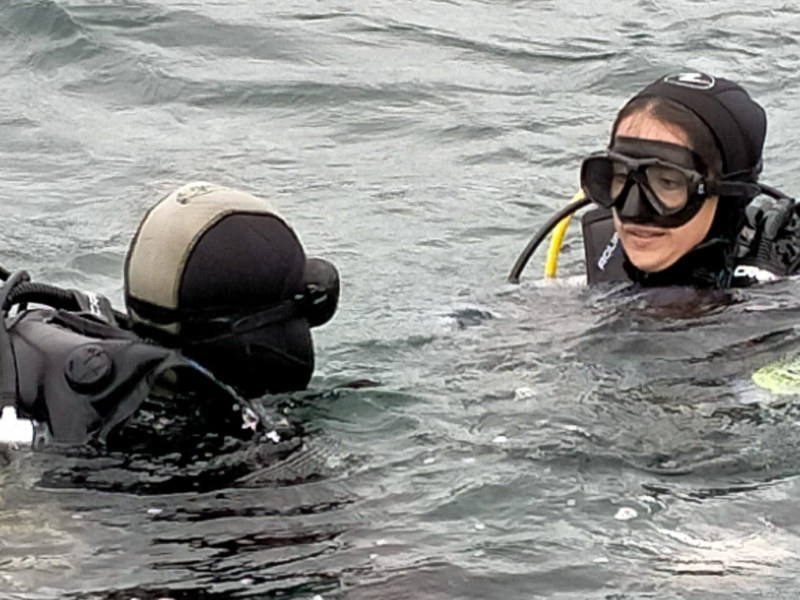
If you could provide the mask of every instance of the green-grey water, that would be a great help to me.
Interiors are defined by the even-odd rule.
[[[520,287],[505,284],[505,275],[532,232],[574,194],[580,158],[604,145],[614,113],[632,93],[666,72],[689,67],[741,81],[770,114],[764,181],[795,193],[800,187],[797,117],[800,113],[800,9],[786,1],[603,0],[592,2],[443,0],[339,2],[5,0],[0,6],[0,216],[0,265],[28,269],[38,281],[103,292],[121,306],[123,261],[129,240],[147,208],[178,185],[198,178],[244,189],[271,199],[296,228],[310,254],[332,259],[342,272],[343,292],[339,315],[315,334],[319,365],[310,393],[262,401],[285,415],[295,429],[283,443],[234,444],[179,465],[168,456],[94,456],[76,452],[16,452],[0,474],[0,598],[9,599],[454,599],[795,598],[800,567],[800,422],[793,396],[773,397],[750,381],[755,369],[797,351],[800,289],[793,280],[741,293],[724,301],[702,295],[611,297],[572,286],[540,285],[543,255],[536,255]],[[573,227],[560,263],[564,275],[580,274],[582,247]],[[354,380],[374,382],[356,389],[344,385]]]

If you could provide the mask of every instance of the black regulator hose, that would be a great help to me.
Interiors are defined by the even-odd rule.
[[[80,309],[73,292],[47,284],[30,282],[22,282],[14,287],[7,296],[6,305],[2,308],[7,309],[16,304],[32,303],[45,305],[57,309],[75,311]]]
[[[3,315],[15,305],[40,304],[57,310],[74,311],[82,310],[78,296],[82,296],[81,292],[74,290],[64,289],[53,285],[29,281],[27,274],[20,279],[0,265],[0,280],[6,282],[13,279],[13,285],[7,283],[0,287],[2,291],[2,302],[0,306]],[[127,314],[110,307],[111,312],[118,326],[130,330],[131,326],[130,320]]]
[[[588,198],[581,198],[565,207],[553,215],[537,232],[522,252],[515,263],[508,277],[508,281],[515,284],[519,283],[521,274],[530,259],[536,250],[560,221],[592,203]]]

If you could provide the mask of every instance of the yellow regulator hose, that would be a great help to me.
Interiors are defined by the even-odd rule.
[[[545,278],[556,278],[557,274],[557,268],[558,256],[561,249],[566,232],[571,220],[571,215],[568,215],[559,222],[553,230],[545,264]],[[583,199],[585,194],[580,190],[572,198],[573,203]]]

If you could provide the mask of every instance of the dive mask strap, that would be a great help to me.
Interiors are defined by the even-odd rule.
[[[754,183],[721,180],[717,181],[712,180],[701,183],[702,188],[697,191],[707,197],[713,197],[713,196],[749,199],[753,198],[764,192],[765,194],[764,186]]]
[[[231,333],[236,334],[246,333],[281,321],[285,321],[299,317],[304,317],[312,321],[317,312],[324,309],[332,300],[330,291],[325,287],[315,284],[307,284],[306,290],[295,295],[292,299],[281,302],[269,308],[236,320],[231,327]]]
[[[220,332],[209,337],[198,337],[186,344],[190,346],[211,343],[230,337],[245,334],[281,322],[303,317],[311,319],[319,310],[324,310],[331,301],[331,292],[324,287],[310,284],[305,291],[297,294],[291,299],[282,301],[262,310],[237,318],[198,319],[193,322],[199,325],[208,325],[209,330]],[[187,320],[182,323],[187,324]]]

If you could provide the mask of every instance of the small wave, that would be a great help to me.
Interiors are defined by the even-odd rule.
[[[381,103],[398,102],[409,103],[432,99],[437,96],[409,86],[400,85],[382,86],[336,84],[310,81],[280,82],[226,81],[222,79],[206,82],[173,76],[157,68],[144,68],[140,65],[119,64],[96,72],[89,73],[83,80],[66,83],[64,89],[69,92],[79,94],[93,93],[108,97],[115,102],[125,100],[126,104],[155,105],[176,103],[201,108],[235,107],[240,108],[284,108],[299,109],[317,107],[338,107],[357,102],[370,102]]]
[[[436,136],[439,141],[460,144],[464,142],[468,142],[493,139],[502,136],[508,132],[505,128],[488,125],[478,125],[461,124],[453,126],[447,127],[439,131]]]
[[[531,64],[536,64],[538,69],[545,65],[584,62],[609,61],[617,57],[618,51],[595,47],[596,44],[579,43],[575,40],[560,41],[556,43],[532,42],[528,40],[520,40],[511,45],[469,39],[445,32],[419,26],[403,24],[390,24],[384,27],[388,31],[414,40],[434,44],[437,48],[450,47],[465,50],[499,60],[506,64],[521,60]],[[528,49],[532,46],[536,49]]]
[[[100,46],[92,37],[90,31],[63,6],[54,0],[42,0],[7,4],[0,9],[0,41],[6,39],[15,47],[20,63],[28,68],[53,68],[82,60],[94,55],[100,50]]]
[[[511,147],[505,147],[497,150],[468,155],[461,159],[461,162],[466,165],[497,164],[512,164],[514,163],[525,164],[529,163],[529,159],[526,153]]]
[[[195,12],[183,10],[159,15],[155,19],[151,14],[144,17],[138,16],[133,22],[116,31],[118,35],[149,43],[163,49],[172,48],[182,49],[188,52],[200,51],[207,56],[241,57],[250,60],[284,60],[292,62],[303,62],[306,54],[301,46],[290,36],[284,35],[261,24],[233,24],[215,20]]]
[[[33,38],[43,38],[53,40],[64,40],[87,35],[85,29],[60,3],[54,0],[37,0],[33,1],[4,3],[0,11],[0,39],[7,38],[18,41]]]

